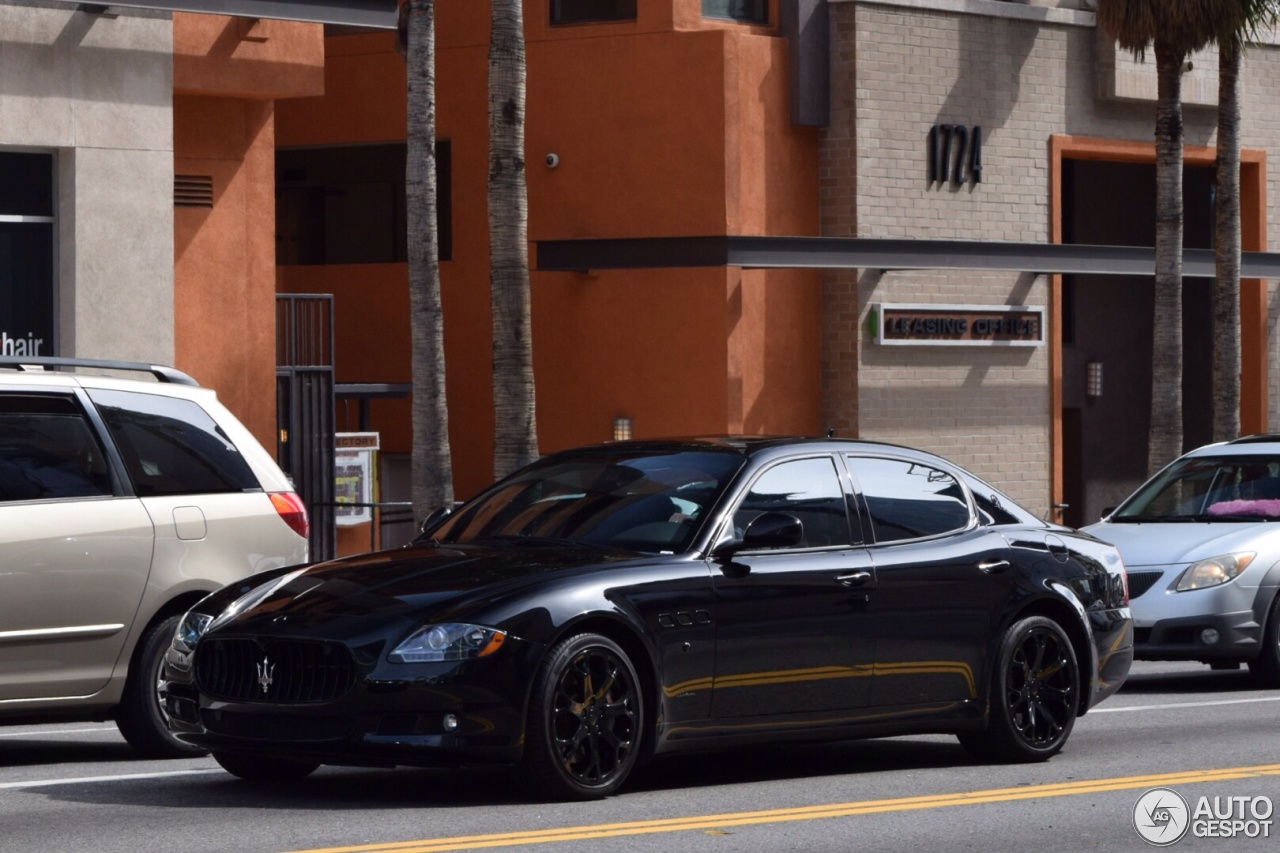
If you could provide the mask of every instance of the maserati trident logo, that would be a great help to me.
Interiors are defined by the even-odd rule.
[[[268,657],[264,656],[263,661],[257,664],[257,682],[261,688],[263,693],[266,694],[270,685],[273,683],[273,672],[276,664],[270,663]]]

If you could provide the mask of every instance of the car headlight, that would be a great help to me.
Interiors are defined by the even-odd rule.
[[[189,610],[183,617],[177,626],[172,643],[173,647],[185,654],[191,654],[200,636],[206,631],[213,619],[210,615]]]
[[[505,642],[507,635],[502,631],[478,625],[459,623],[444,623],[424,626],[402,642],[390,653],[389,658],[394,663],[412,663],[467,660],[487,656],[497,651]]]
[[[1243,572],[1256,556],[1255,552],[1243,552],[1210,558],[1196,562],[1186,569],[1179,578],[1174,591],[1186,591],[1216,586],[1229,582]]]

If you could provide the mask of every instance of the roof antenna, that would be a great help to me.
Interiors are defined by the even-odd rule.
[[[830,439],[835,436],[835,427],[830,427],[826,433],[826,438]]]

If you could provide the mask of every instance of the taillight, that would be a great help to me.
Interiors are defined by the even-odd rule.
[[[309,522],[306,508],[299,496],[293,492],[275,492],[268,495],[273,505],[283,521],[301,537],[306,538],[309,532]]]

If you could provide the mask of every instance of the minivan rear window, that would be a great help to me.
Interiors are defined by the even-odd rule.
[[[119,449],[138,497],[235,492],[260,489],[256,477],[235,446],[206,411],[193,401],[151,394],[117,391],[94,390],[89,392]]]

